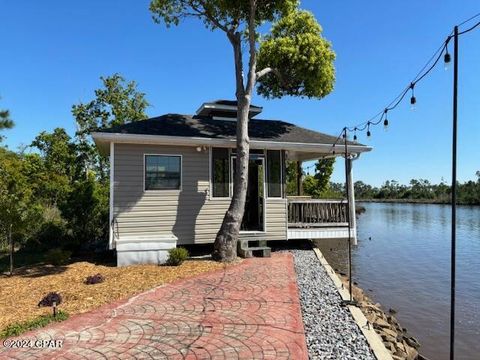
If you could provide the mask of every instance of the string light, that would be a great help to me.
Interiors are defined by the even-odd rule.
[[[357,141],[358,137],[357,132],[366,131],[367,138],[370,139],[372,135],[371,126],[375,126],[381,124],[383,121],[384,130],[386,131],[390,124],[386,114],[391,110],[394,110],[406,97],[409,92],[411,93],[410,98],[410,104],[413,111],[416,107],[417,101],[414,90],[417,84],[425,78],[438,64],[442,58],[446,69],[447,69],[452,60],[451,56],[448,50],[448,45],[453,37],[453,31],[446,38],[427,62],[413,79],[396,98],[393,99],[385,108],[368,120],[353,127],[344,128],[332,145],[332,154],[335,154],[335,144],[339,143],[340,139],[345,139],[346,135],[346,130],[354,132],[353,140]],[[480,28],[480,21],[478,21],[470,27],[458,33],[458,35],[462,35],[472,31],[477,28]],[[480,17],[480,13],[458,25],[461,26],[474,19]]]
[[[416,98],[414,92],[415,83],[411,83],[410,87],[411,91],[412,94],[410,99],[411,109],[414,110],[415,110],[416,104]]]
[[[451,60],[451,56],[448,51],[448,47],[446,43],[445,48],[445,50],[446,52],[444,56],[444,66],[445,70],[448,70],[450,65]]]
[[[385,118],[383,123],[384,127],[384,131],[387,131],[388,129],[389,122],[387,117],[388,109],[385,109],[384,112]]]
[[[414,92],[415,85],[426,77],[436,66],[443,55],[444,64],[446,70],[451,61],[451,57],[448,51],[448,43],[453,37],[455,40],[455,64],[454,85],[454,117],[453,143],[452,186],[452,241],[451,280],[450,315],[450,359],[454,359],[455,339],[454,325],[455,323],[455,243],[456,225],[455,221],[456,195],[455,189],[456,177],[456,157],[457,135],[456,131],[457,123],[457,82],[458,76],[457,72],[458,62],[458,42],[460,36],[480,27],[480,21],[467,29],[459,32],[459,27],[476,18],[480,17],[480,12],[455,27],[453,34],[451,33],[410,83],[394,100],[381,111],[366,122],[355,126],[352,130],[355,132],[354,139],[356,141],[356,130],[362,131],[366,130],[367,139],[371,137],[370,125],[374,126],[379,124],[383,121],[385,130],[389,124],[387,117],[387,112],[394,109],[403,101],[410,90],[411,94],[410,103],[413,109],[417,102]],[[342,136],[346,138],[347,130],[352,131],[351,128],[345,127],[332,145],[333,149]],[[347,182],[349,177],[347,176],[346,184],[347,194],[347,198],[349,198]],[[346,172],[348,168],[347,156],[345,162]],[[347,142],[345,139],[345,150],[347,147]]]

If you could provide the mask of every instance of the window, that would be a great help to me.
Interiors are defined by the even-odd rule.
[[[224,148],[212,148],[212,197],[229,197],[229,175],[230,171],[229,166],[229,153],[228,149]]]
[[[145,190],[179,190],[181,186],[181,156],[175,155],[145,155]]]
[[[267,150],[267,171],[268,193],[268,197],[282,197],[282,184],[281,177],[282,179],[281,171],[282,173],[281,151],[273,150]]]

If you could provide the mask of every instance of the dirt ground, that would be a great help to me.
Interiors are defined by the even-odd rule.
[[[50,313],[52,308],[40,308],[36,305],[46,294],[53,291],[61,294],[63,301],[59,308],[67,312],[71,315],[86,312],[107,303],[134,295],[160,285],[208,271],[220,269],[225,265],[209,260],[190,260],[177,267],[150,265],[136,265],[125,267],[119,267],[99,265],[87,262],[77,262],[63,266],[42,265],[34,266],[27,266],[17,270],[13,277],[0,274],[0,330],[15,322],[30,320],[42,314]],[[85,285],[85,277],[99,273],[105,277],[105,282],[93,285]]]

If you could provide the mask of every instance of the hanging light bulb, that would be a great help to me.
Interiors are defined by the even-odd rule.
[[[336,145],[334,142],[333,147],[332,154],[335,155],[335,145]]]
[[[354,135],[353,140],[356,141],[357,141],[357,137],[356,133],[357,129],[355,126],[354,131]]]
[[[371,136],[370,127],[370,122],[368,122],[367,125],[367,137],[369,140]]]
[[[411,110],[415,110],[416,106],[416,98],[414,94],[414,88],[415,84],[413,83],[411,83],[410,88],[412,93],[410,101],[411,106]]]
[[[448,51],[448,47],[445,47],[446,52],[444,56],[444,64],[445,70],[448,70],[450,66],[451,60],[451,56]]]
[[[385,133],[388,129],[389,122],[387,116],[388,111],[387,107],[384,111],[384,114],[385,118],[383,123],[384,127],[384,128]]]

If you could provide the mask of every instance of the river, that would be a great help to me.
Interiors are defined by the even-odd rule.
[[[402,326],[407,328],[410,334],[417,338],[421,344],[420,353],[433,360],[449,359],[450,260],[451,211],[449,205],[373,203],[363,203],[367,211],[360,215],[357,221],[358,231],[358,246],[353,247],[352,258],[353,278],[373,300],[381,303],[386,311],[390,308],[397,310],[396,316]],[[459,206],[457,212],[457,235],[456,348],[456,359],[469,360],[480,360],[480,207]],[[317,244],[333,267],[345,271],[347,258],[347,247],[345,241],[332,241],[318,240]]]

